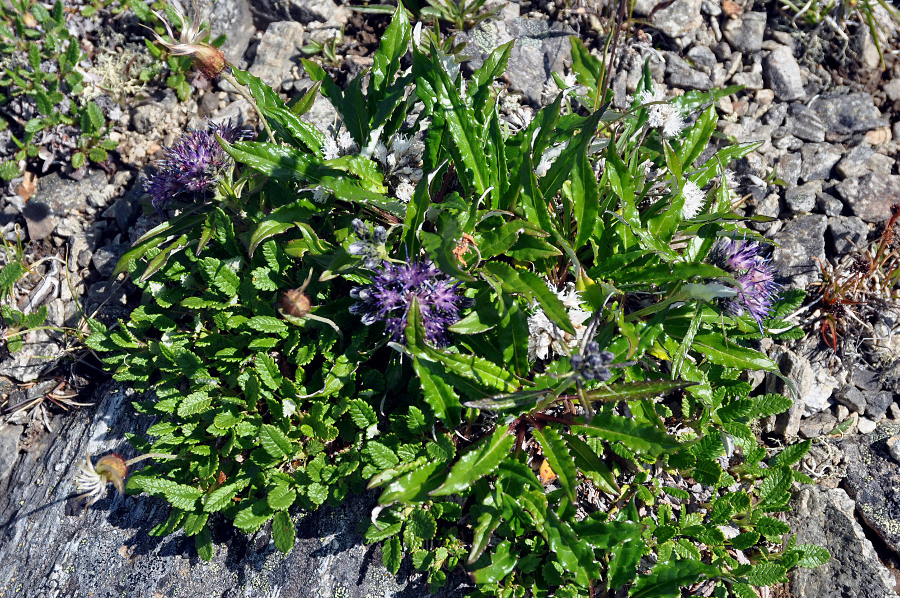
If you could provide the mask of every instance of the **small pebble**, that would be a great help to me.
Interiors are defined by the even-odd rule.
[[[873,420],[863,417],[858,420],[858,431],[862,434],[868,434],[872,432],[876,429],[877,425]]]
[[[895,461],[900,462],[900,436],[896,435],[891,437],[886,441],[886,445],[891,455],[895,460]]]

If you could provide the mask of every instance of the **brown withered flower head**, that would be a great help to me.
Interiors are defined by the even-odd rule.
[[[78,490],[83,493],[77,498],[86,500],[85,509],[105,496],[108,484],[112,483],[120,495],[124,492],[124,486],[128,468],[126,461],[114,452],[99,459],[94,466],[90,454],[86,455],[85,461],[78,464],[79,472],[75,479],[75,483]]]
[[[197,69],[208,79],[213,79],[220,74],[227,64],[227,60],[221,50],[204,41],[208,33],[201,25],[198,15],[194,14],[194,21],[190,20],[175,8],[175,13],[181,22],[181,33],[176,44],[166,41],[154,31],[150,30],[158,42],[176,56],[189,56]],[[155,10],[154,13],[165,26],[167,34],[172,40],[176,39],[169,22]]]

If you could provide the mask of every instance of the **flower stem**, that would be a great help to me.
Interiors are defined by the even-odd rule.
[[[161,453],[148,453],[132,458],[125,462],[125,465],[129,467],[134,464],[146,459],[150,458],[159,459],[173,459],[179,457],[176,455]]]
[[[242,84],[240,84],[232,74],[225,71],[223,71],[219,74],[234,87],[239,94],[249,102],[251,103],[255,110],[261,123],[266,131],[270,141],[274,143],[275,141],[275,136],[261,110],[257,101],[245,88]]]

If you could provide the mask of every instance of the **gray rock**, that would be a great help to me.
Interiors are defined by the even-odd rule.
[[[825,546],[831,554],[831,561],[816,569],[797,568],[789,574],[791,595],[795,598],[895,598],[893,578],[887,568],[882,564],[871,542],[854,516],[854,502],[843,489],[829,489],[816,486],[803,486],[787,514],[787,520],[799,543]]]
[[[778,127],[782,126],[787,115],[788,109],[788,104],[782,103],[775,103],[762,117],[762,122],[767,125]]]
[[[789,106],[786,126],[794,136],[805,141],[814,142],[822,142],[825,140],[826,126],[824,121],[815,110],[801,103],[794,103]]]
[[[737,19],[729,20],[722,30],[723,36],[735,50],[747,54],[751,54],[757,52],[761,49],[767,16],[765,12],[747,12]]]
[[[332,0],[254,0],[249,6],[263,28],[274,21],[295,21],[305,24],[316,22],[328,23],[339,27],[345,25],[349,21],[350,10],[343,6],[339,6]]]
[[[816,438],[829,433],[837,425],[838,421],[834,415],[827,411],[823,411],[801,421],[799,431],[799,436],[803,438]]]
[[[114,271],[116,264],[123,254],[128,250],[130,246],[126,244],[118,244],[116,245],[109,245],[101,247],[95,251],[92,257],[92,263],[102,278],[107,278],[111,277]]]
[[[684,60],[675,53],[671,52],[666,52],[666,70],[665,81],[668,86],[682,89],[708,91],[712,86],[712,81],[710,76],[694,69]]]
[[[857,217],[853,216],[831,216],[828,220],[828,231],[834,246],[834,250],[837,255],[843,255],[851,251],[855,248],[863,247],[867,238],[869,230],[867,224]]]
[[[703,19],[701,15],[701,0],[678,0],[663,10],[659,10],[652,14],[650,21],[652,25],[666,35],[672,38],[679,38],[688,34],[699,28],[703,25]],[[634,7],[634,14],[649,17],[655,6],[659,4],[658,0],[638,0]]]
[[[764,88],[764,81],[762,71],[759,64],[755,64],[750,71],[736,73],[732,76],[731,81],[732,84],[744,86],[747,90],[760,90]]]
[[[876,391],[882,389],[882,383],[878,373],[867,368],[858,367],[853,369],[850,379],[851,384],[864,391]]]
[[[840,161],[837,165],[836,171],[843,179],[862,176],[871,170],[867,164],[869,159],[873,156],[874,152],[873,148],[866,144],[862,144],[853,147]]]
[[[883,424],[871,434],[848,437],[839,443],[839,447],[844,453],[844,457],[847,464],[847,475],[844,481],[848,494],[856,500],[856,509],[865,524],[877,533],[890,549],[900,554],[900,526],[897,521],[897,514],[900,510],[900,494],[896,490],[900,485],[900,470],[892,457],[885,440],[900,433],[900,424]]]
[[[801,151],[803,165],[800,175],[800,179],[805,182],[819,180],[831,179],[831,171],[834,166],[842,157],[842,153],[836,149],[833,145],[825,143],[813,143],[804,145]]]
[[[558,22],[552,24],[545,20],[522,17],[509,21],[486,21],[470,32],[457,35],[457,42],[467,44],[464,53],[473,57],[469,64],[473,68],[478,68],[494,49],[512,40],[517,40],[511,52],[506,73],[510,83],[510,89],[523,93],[530,102],[539,105],[543,84],[554,71],[563,72],[565,65],[571,63],[571,46],[568,37],[575,33]]]
[[[102,196],[109,182],[104,172],[99,170],[91,170],[84,178],[79,181],[64,178],[57,173],[52,173],[38,180],[38,185],[35,194],[25,205],[22,213],[25,218],[29,237],[33,241],[41,240],[49,236],[66,217],[86,210],[88,206],[88,198],[92,196]]]
[[[872,392],[866,393],[866,410],[865,415],[869,418],[876,422],[882,419],[893,402],[892,392],[883,391]]]
[[[866,407],[866,398],[860,390],[851,385],[845,385],[833,395],[837,401],[846,406],[853,412],[864,415]]]
[[[693,46],[687,53],[687,57],[696,64],[712,69],[717,65],[717,59],[714,53],[706,46]]]
[[[808,213],[813,211],[816,205],[816,199],[818,195],[822,190],[822,185],[821,181],[813,181],[802,185],[788,188],[785,194],[785,202],[790,211],[794,214]]]
[[[778,99],[784,101],[791,101],[806,98],[806,92],[803,86],[803,77],[799,66],[790,48],[783,46],[778,46],[764,59],[764,69],[765,79],[769,88],[773,91]]]
[[[0,511],[3,515],[0,537],[0,594],[22,596],[75,596],[90,592],[96,598],[174,596],[284,596],[343,596],[347,598],[421,596],[429,594],[420,578],[396,577],[383,569],[379,548],[365,545],[356,526],[369,518],[374,503],[373,496],[349,496],[338,509],[323,508],[314,513],[292,512],[298,540],[287,556],[275,550],[268,525],[250,536],[236,531],[223,519],[214,519],[212,532],[215,548],[212,562],[198,560],[193,541],[181,532],[161,539],[147,535],[151,527],[166,520],[169,508],[163,501],[143,495],[103,498],[83,515],[73,482],[78,463],[88,451],[98,456],[114,450],[127,458],[135,454],[123,437],[125,433],[143,434],[150,419],[135,415],[129,403],[139,398],[124,385],[109,382],[94,395],[98,407],[56,417],[52,423],[55,434],[40,436],[30,450],[20,454],[8,482],[8,490],[0,494]],[[457,579],[438,594],[447,597],[461,594]]]
[[[843,208],[843,202],[839,199],[831,194],[824,191],[817,196],[816,201],[818,209],[827,216],[836,216],[841,215]]]
[[[814,258],[825,261],[825,244],[824,237],[827,224],[827,216],[815,214],[812,215],[801,215],[785,222],[783,227],[774,235],[773,240],[780,245],[773,250],[772,265],[787,287],[805,289],[809,283],[819,280],[820,276],[818,265]]]
[[[52,369],[64,354],[62,349],[56,341],[44,330],[32,330],[25,335],[23,348],[0,363],[0,375],[15,379],[24,383],[38,379],[43,373]]]
[[[858,178],[851,178],[843,181],[835,186],[838,193],[853,214],[859,217],[865,222],[876,223],[885,221],[890,218],[890,206],[900,200],[900,175],[889,175],[878,173],[870,173]]]
[[[23,427],[11,424],[0,424],[0,493],[5,493],[7,490],[8,481],[19,457],[19,440],[23,431]]]
[[[256,30],[248,0],[202,0],[196,4],[202,18],[210,24],[210,37],[214,39],[224,34],[228,40],[221,48],[227,59],[238,66]]]
[[[290,21],[280,21],[271,23],[260,41],[255,60],[248,72],[258,77],[275,89],[280,89],[284,78],[290,78],[290,69],[299,59],[303,45],[305,29],[302,24]]]
[[[900,78],[893,78],[883,85],[882,88],[887,96],[889,100],[894,101],[900,100]]]
[[[782,378],[772,375],[767,375],[766,382],[766,393],[778,393],[794,398],[793,404],[787,411],[765,421],[764,428],[768,431],[788,438],[798,436],[801,420],[807,410],[807,402],[811,404],[821,404],[815,371],[808,359],[788,349],[776,348],[771,356],[778,366],[781,375],[789,379],[796,390],[797,396],[793,396],[792,389],[786,385]],[[814,409],[815,413],[822,409]]]
[[[875,128],[888,126],[888,121],[874,104],[872,96],[867,93],[853,93],[842,95],[833,95],[817,98],[813,105],[813,107],[823,121],[828,123],[829,131],[841,135],[850,135],[856,133],[865,132]]]
[[[781,157],[776,165],[776,177],[782,180],[790,187],[796,185],[800,176],[802,160],[800,155],[793,153],[787,153]]]
[[[139,134],[145,134],[151,131],[157,123],[161,121],[160,115],[175,110],[178,103],[178,99],[173,90],[168,89],[163,92],[154,96],[152,102],[142,103],[134,107],[131,113],[130,120],[132,128]]]

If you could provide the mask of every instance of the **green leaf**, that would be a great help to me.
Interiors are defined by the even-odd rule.
[[[435,363],[416,357],[413,360],[413,367],[421,385],[425,400],[432,409],[436,417],[451,427],[455,427],[460,423],[461,415],[461,409],[460,400],[453,387],[446,382],[441,375],[440,369]]]
[[[759,484],[758,491],[759,500],[758,507],[764,510],[777,510],[786,505],[790,498],[789,490],[793,480],[791,470],[787,467],[769,468],[765,479]]]
[[[257,500],[237,512],[233,522],[235,527],[247,533],[251,533],[257,530],[267,521],[271,518],[274,512],[264,500]],[[278,511],[282,513],[285,511]]]
[[[576,503],[576,488],[578,484],[575,462],[566,445],[556,430],[546,426],[543,430],[536,429],[532,432],[540,444],[544,455],[549,461],[553,471],[558,477],[559,484],[565,491],[572,503]]]
[[[483,268],[501,282],[504,291],[517,294],[524,294],[527,298],[536,300],[549,318],[564,331],[575,334],[574,328],[571,323],[566,309],[559,297],[548,288],[546,283],[539,276],[527,271],[516,271],[505,263],[497,262],[488,262]]]
[[[11,261],[0,270],[0,293],[5,295],[11,292],[14,286],[21,278],[25,272],[23,265],[17,261]]]
[[[604,413],[598,413],[589,424],[571,427],[574,433],[602,438],[610,442],[620,442],[633,451],[653,457],[657,457],[666,452],[670,452],[679,447],[680,443],[673,437],[653,426],[637,422],[631,419],[620,416]]]
[[[637,566],[643,554],[644,548],[642,542],[635,540],[616,544],[610,549],[611,557],[608,569],[608,584],[610,588],[616,589],[620,588],[635,577]]]
[[[388,447],[381,443],[376,441],[367,443],[363,451],[372,461],[374,465],[380,469],[387,469],[398,465],[400,461],[395,452]]]
[[[618,495],[620,489],[615,476],[606,465],[588,444],[576,436],[565,433],[564,438],[578,468],[598,489],[611,495]]]
[[[221,510],[232,504],[232,499],[242,490],[248,486],[250,482],[250,478],[242,478],[230,484],[221,487],[206,495],[203,500],[205,512],[213,512]]]
[[[487,547],[489,541],[493,533],[502,522],[500,511],[495,508],[488,506],[478,515],[477,522],[474,529],[471,549],[467,561],[470,565],[477,561]]]
[[[203,391],[198,391],[188,395],[179,403],[177,411],[179,417],[186,418],[206,411],[210,408],[211,400],[207,392]]]
[[[294,490],[282,485],[275,486],[268,494],[267,499],[268,505],[275,510],[284,510],[290,508],[296,500],[297,496],[297,492]]]
[[[382,547],[382,560],[384,567],[394,575],[398,573],[402,560],[403,553],[399,536],[394,535]]]
[[[376,51],[373,56],[373,64],[370,74],[371,80],[370,99],[380,99],[384,94],[386,87],[392,82],[400,67],[400,60],[407,52],[412,30],[406,11],[402,5],[398,5]]]
[[[790,532],[790,526],[786,523],[768,516],[763,516],[758,520],[756,527],[757,531],[771,541],[776,542],[780,542],[782,536]]]
[[[638,577],[629,595],[632,598],[678,598],[682,595],[681,588],[695,583],[704,577],[715,577],[720,573],[716,567],[691,559],[681,559],[674,561],[657,563],[649,575]]]
[[[544,527],[549,546],[559,563],[568,571],[574,574],[577,582],[582,585],[588,585],[591,580],[599,577],[599,565],[596,560],[591,547],[579,541],[572,527],[552,510],[548,510],[546,522]]]
[[[806,568],[816,568],[828,562],[831,557],[830,552],[825,548],[821,546],[808,544],[799,544],[794,547],[794,550],[800,553],[800,557],[798,561],[797,565]]]
[[[760,538],[760,533],[753,531],[749,531],[740,534],[732,539],[731,542],[734,548],[738,550],[746,550],[757,544]]]
[[[195,547],[201,559],[208,562],[212,560],[213,554],[213,547],[211,535],[208,525],[203,527],[195,537]]]
[[[278,318],[270,316],[254,316],[245,323],[248,327],[259,332],[270,333],[282,335],[287,333],[288,327],[284,321]]]
[[[777,371],[778,367],[773,361],[758,351],[743,347],[732,342],[728,342],[719,334],[699,334],[695,336],[693,348],[711,362],[728,367],[749,370],[758,370]]]
[[[601,388],[589,391],[586,393],[590,401],[602,401],[607,402],[630,401],[648,398],[654,398],[692,385],[689,383],[666,380],[609,384]]]
[[[812,440],[805,440],[805,441],[788,446],[773,458],[769,462],[770,467],[779,467],[790,466],[800,461],[810,449]]]
[[[293,456],[294,452],[290,439],[278,428],[269,424],[263,424],[259,430],[259,436],[261,445],[266,452],[275,459],[284,459]]]
[[[477,480],[484,476],[491,474],[508,455],[510,450],[513,446],[515,439],[506,426],[501,426],[492,435],[473,447],[454,464],[442,485],[430,493],[433,496],[445,496],[458,493],[469,487]]]
[[[276,548],[283,553],[288,553],[293,547],[295,540],[295,529],[292,521],[287,511],[278,511],[273,518],[272,527],[272,536]]]
[[[187,514],[184,523],[184,531],[187,536],[193,536],[202,531],[206,524],[209,514],[207,513],[200,513],[192,512]]]
[[[770,586],[783,581],[787,581],[785,567],[777,563],[769,562],[764,562],[753,566],[752,570],[747,577],[747,581],[753,586],[758,587]]]
[[[518,561],[518,557],[511,553],[511,545],[509,541],[505,540],[497,545],[491,552],[491,564],[472,573],[476,583],[482,586],[499,582],[513,571]]]

